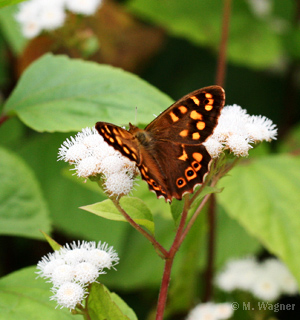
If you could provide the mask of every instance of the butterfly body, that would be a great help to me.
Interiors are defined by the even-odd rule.
[[[148,184],[150,190],[155,192],[158,197],[163,197],[166,201],[170,201],[174,198],[181,199],[184,194],[193,192],[196,186],[203,183],[205,176],[208,172],[211,158],[203,144],[212,133],[217,124],[220,113],[225,101],[225,92],[220,86],[212,86],[197,90],[185,96],[173,104],[150,123],[144,130],[130,124],[128,131],[112,124],[103,122],[98,122],[95,127],[106,142],[131,160],[136,162],[142,177]]]

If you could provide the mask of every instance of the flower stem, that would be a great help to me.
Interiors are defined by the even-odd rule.
[[[0,116],[0,125],[2,125],[5,121],[9,119],[9,116],[3,114],[3,115]]]
[[[216,84],[221,85],[219,86],[224,86],[225,80],[226,66],[227,46],[229,30],[230,17],[231,9],[231,4],[232,0],[224,0],[223,16],[222,27],[222,32],[220,45],[218,61],[217,67],[216,78]]]
[[[168,259],[165,260],[165,264],[163,276],[158,301],[157,307],[156,320],[163,320],[163,318],[166,302],[169,284],[170,282],[171,269],[173,264],[174,259],[174,255],[172,258]]]
[[[182,242],[180,240],[183,232],[187,217],[190,205],[189,195],[184,195],[184,206],[179,225],[172,245],[170,249],[165,256],[165,264],[163,276],[159,295],[157,307],[156,320],[162,320],[163,318],[165,308],[166,304],[168,289],[170,281],[171,271],[174,259],[177,252]]]
[[[118,210],[131,225],[133,227],[139,232],[146,238],[151,242],[154,247],[160,254],[164,259],[168,254],[167,250],[158,242],[156,240],[153,236],[146,231],[131,218],[121,206],[119,202],[116,198],[111,198],[111,199]]]
[[[209,202],[209,206],[207,214],[208,218],[208,248],[207,261],[207,265],[205,273],[205,285],[203,302],[207,302],[211,300],[212,299],[213,291],[213,275],[214,267],[215,249],[215,245],[216,223],[216,199],[214,194],[212,194]]]

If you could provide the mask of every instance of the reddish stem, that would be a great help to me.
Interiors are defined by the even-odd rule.
[[[213,279],[214,267],[215,249],[215,245],[216,223],[216,198],[214,194],[212,194],[211,198],[210,196],[209,206],[207,214],[208,218],[208,246],[207,265],[205,273],[205,282],[204,297],[203,302],[207,302],[211,300],[213,295]]]
[[[174,257],[173,257],[169,259],[166,259],[165,264],[161,287],[158,300],[157,309],[156,320],[163,320],[163,318],[166,302],[169,284],[170,283],[170,279],[171,271],[174,259]]]
[[[185,201],[183,210],[180,222],[172,245],[170,249],[165,257],[165,264],[163,276],[158,301],[157,307],[156,320],[162,320],[163,318],[165,308],[166,304],[168,289],[170,281],[171,269],[173,264],[174,258],[182,242],[181,239],[184,228],[186,221],[190,204],[189,195],[184,195],[184,201]]]
[[[223,87],[225,82],[226,64],[227,50],[227,46],[229,30],[230,17],[231,9],[231,4],[232,0],[224,0],[223,18],[222,25],[222,30],[220,46],[219,53],[217,68],[216,80],[216,84],[217,84]]]
[[[7,120],[9,119],[9,116],[5,115],[1,115],[0,118],[0,126]]]
[[[120,205],[118,201],[116,199],[112,199],[113,202],[116,207],[119,211],[124,217],[133,227],[145,237],[152,243],[156,250],[158,250],[162,255],[164,257],[168,256],[168,254],[167,250],[162,247],[156,240],[153,236],[146,231],[132,219]]]

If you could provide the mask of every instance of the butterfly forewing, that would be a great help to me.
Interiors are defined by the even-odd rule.
[[[135,142],[131,133],[126,130],[122,128],[109,123],[103,122],[97,122],[95,127],[99,133],[107,143],[115,149],[122,153],[122,155],[138,163],[140,162],[140,152],[138,146]]]
[[[225,102],[225,92],[220,86],[211,86],[197,90],[185,96],[173,104],[149,124],[145,129],[146,131],[150,131],[155,139],[171,141],[175,141],[179,143],[192,144],[202,144],[212,133],[217,124],[220,114]]]
[[[185,193],[191,193],[197,185],[202,184],[210,166],[211,157],[202,143],[211,135],[217,125],[220,114],[225,102],[225,92],[220,86],[209,86],[195,91],[183,97],[172,105],[156,118],[143,130],[131,125],[129,131],[114,125],[103,122],[98,122],[95,127],[106,142],[131,160],[135,161],[140,170],[142,177],[148,184],[150,190],[155,192],[158,197],[163,197],[170,202],[172,198],[181,199]]]

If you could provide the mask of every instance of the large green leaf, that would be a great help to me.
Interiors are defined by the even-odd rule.
[[[39,231],[40,228],[46,232],[50,232],[50,223],[48,215],[48,210],[39,185],[33,173],[23,160],[16,155],[0,147],[0,205],[0,234],[24,236],[34,238],[43,238],[42,234]]]
[[[120,201],[120,205],[125,211],[136,223],[145,227],[154,235],[154,226],[153,217],[150,211],[146,205],[141,199],[137,198],[127,197],[123,197]],[[93,213],[103,218],[111,220],[120,221],[128,221],[124,217],[118,210],[110,199],[90,205],[85,206],[80,208]]]
[[[149,0],[131,0],[128,5],[130,10],[141,17],[165,28],[170,34],[187,39],[196,44],[211,47],[217,51],[219,48],[220,37],[222,28],[221,26],[223,17],[224,2],[217,0],[204,1],[194,0],[179,0],[173,1]],[[230,23],[230,30],[228,44],[228,59],[237,63],[259,68],[264,68],[273,64],[280,57],[282,48],[279,38],[275,31],[270,19],[260,19],[252,13],[248,4],[243,1],[233,1]]]
[[[16,15],[18,8],[17,4],[12,6],[10,6],[0,9],[0,24],[1,30],[6,41],[10,45],[10,49],[17,55],[20,55],[23,51],[25,47],[29,40],[24,37],[21,32],[21,26],[16,20],[14,16]]]
[[[230,216],[242,224],[247,231],[258,239],[265,247],[284,261],[288,266],[300,283],[300,270],[299,272],[300,258],[299,254],[300,248],[300,208],[299,204],[300,184],[300,163],[299,159],[283,155],[260,158],[234,169],[229,176],[223,179],[222,184],[225,187],[223,192],[217,196],[222,205]]]
[[[31,319],[40,320],[70,320],[74,318],[68,309],[62,309],[56,308],[56,303],[50,300],[51,293],[50,288],[50,284],[46,283],[46,281],[40,278],[36,280],[36,267],[30,267],[13,273],[0,279],[0,320],[14,320],[18,319],[27,320]]]
[[[137,320],[136,316],[132,309],[118,296],[115,293],[111,293],[104,285],[97,283],[93,283],[90,293],[88,303],[88,309],[91,320]]]
[[[25,0],[0,0],[0,8],[7,6],[13,5],[24,1]]]
[[[169,97],[136,76],[120,69],[109,66],[67,58],[66,56],[55,56],[47,54],[31,65],[23,74],[17,86],[7,101],[3,111],[9,115],[17,115],[25,124],[38,131],[59,131],[63,132],[79,130],[87,126],[93,126],[98,121],[107,121],[119,124],[126,124],[134,119],[136,106],[138,122],[146,123],[153,119],[153,113],[158,114],[173,102]]]

